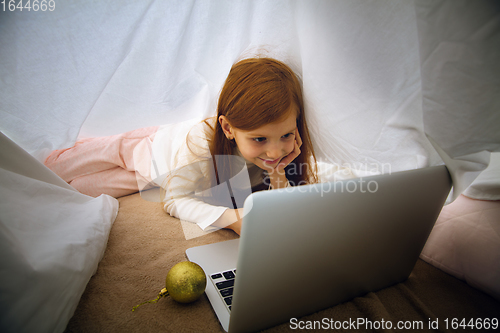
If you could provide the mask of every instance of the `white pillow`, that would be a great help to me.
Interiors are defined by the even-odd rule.
[[[69,320],[72,316],[89,280],[95,272],[104,252],[111,226],[116,216],[118,205],[116,199],[104,195],[95,199],[71,190],[20,175],[0,168],[0,213],[0,309],[0,332],[63,332]]]
[[[421,254],[421,258],[431,264],[481,290],[500,300],[500,201],[492,201],[474,200],[461,195],[452,203],[443,208]]]
[[[0,332],[63,332],[73,314],[89,280],[95,272],[105,250],[110,229],[118,211],[118,203],[116,199],[104,195],[97,198],[91,198],[69,188],[65,188],[10,171],[0,167],[0,309]]]

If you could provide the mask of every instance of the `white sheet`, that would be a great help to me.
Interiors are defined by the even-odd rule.
[[[169,123],[213,115],[218,92],[232,63],[243,55],[262,53],[285,60],[303,77],[308,118],[319,158],[336,163],[358,163],[365,167],[388,168],[394,171],[442,163],[441,159],[427,139],[426,134],[440,147],[453,171],[456,191],[454,197],[461,193],[488,164],[490,151],[500,151],[499,74],[499,11],[495,1],[456,2],[452,1],[287,1],[132,1],[85,3],[72,0],[58,3],[54,12],[2,12],[0,27],[2,88],[0,93],[1,130],[28,151],[41,159],[51,150],[72,145],[78,136],[92,136],[113,134],[139,127]]]
[[[70,319],[89,280],[94,273],[105,249],[110,229],[118,210],[118,203],[116,199],[104,195],[94,199],[79,193],[0,133],[0,309],[0,332],[62,332]]]
[[[448,1],[420,0],[415,2],[419,35],[424,129],[452,173],[454,185],[452,194],[454,199],[464,191],[490,162],[490,152],[500,151],[500,65],[500,9],[498,1],[492,0],[468,1]]]

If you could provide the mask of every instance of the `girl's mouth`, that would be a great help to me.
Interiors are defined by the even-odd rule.
[[[260,158],[265,164],[272,165],[277,163],[282,159],[280,158],[273,160],[264,159]]]

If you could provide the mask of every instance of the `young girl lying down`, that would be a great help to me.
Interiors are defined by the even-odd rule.
[[[44,163],[78,191],[91,196],[105,194],[118,197],[139,191],[138,178],[161,185],[164,191],[163,201],[166,212],[173,216],[197,223],[203,230],[209,226],[227,227],[240,234],[242,212],[241,208],[230,208],[196,199],[193,194],[223,184],[238,172],[226,159],[215,161],[216,156],[240,157],[245,162],[251,191],[274,189],[318,182],[316,160],[307,127],[300,81],[293,71],[282,62],[268,58],[251,58],[240,61],[233,65],[219,96],[216,116],[197,123],[189,122],[158,127],[143,128],[118,135],[80,140],[73,148],[53,151]]]

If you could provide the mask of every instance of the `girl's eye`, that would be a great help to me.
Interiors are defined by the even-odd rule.
[[[290,133],[286,134],[283,136],[281,137],[284,139],[290,138],[293,134],[294,133]]]
[[[253,138],[254,141],[260,143],[265,141],[267,139],[264,137],[259,137],[257,138]]]

